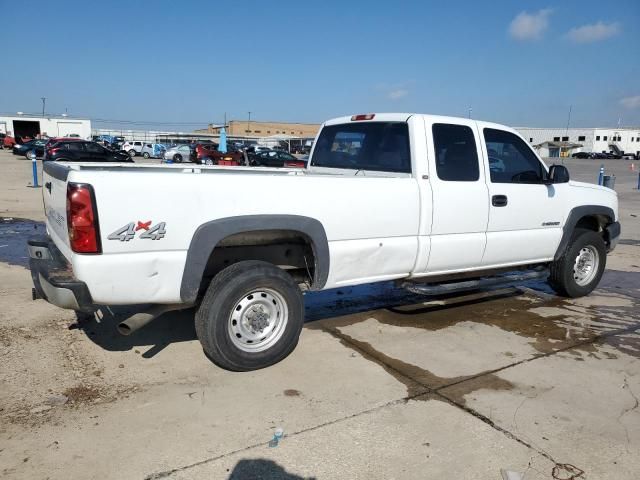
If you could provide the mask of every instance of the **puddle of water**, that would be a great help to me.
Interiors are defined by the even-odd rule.
[[[27,250],[27,239],[31,236],[37,234],[44,234],[46,230],[43,222],[37,222],[32,220],[7,217],[0,217],[0,262],[27,267],[29,262]]]

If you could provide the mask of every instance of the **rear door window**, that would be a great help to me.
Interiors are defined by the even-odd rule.
[[[325,126],[321,132],[311,160],[311,166],[346,169],[411,173],[411,163],[408,128],[407,122],[367,122],[355,123]]]
[[[475,139],[472,129],[468,126],[451,124],[434,124],[432,128],[435,152],[436,170],[439,179],[446,181],[470,182],[479,181],[479,164]]]
[[[83,144],[80,142],[68,142],[64,144],[66,150],[80,152],[78,151],[83,151]]]

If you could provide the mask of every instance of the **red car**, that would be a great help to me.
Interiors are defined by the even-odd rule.
[[[2,142],[0,145],[0,148],[11,149],[12,149],[16,143],[15,138],[9,135],[1,134],[0,135]]]
[[[196,158],[195,162],[199,164],[214,165],[237,166],[244,164],[244,155],[240,152],[235,150],[229,149],[229,151],[225,153],[219,152],[217,149],[218,146],[214,144],[197,144],[195,150],[196,154]]]

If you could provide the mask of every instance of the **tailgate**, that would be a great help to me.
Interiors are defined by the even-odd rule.
[[[61,243],[68,247],[69,243],[66,214],[67,179],[70,169],[68,166],[50,161],[45,161],[43,169],[43,198],[47,229],[49,233],[59,248],[62,247]],[[61,248],[62,251],[68,251],[68,248]]]

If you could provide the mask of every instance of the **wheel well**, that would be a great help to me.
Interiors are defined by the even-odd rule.
[[[310,238],[301,232],[285,230],[260,230],[239,233],[223,238],[214,248],[208,258],[200,288],[200,293],[204,290],[215,275],[228,266],[246,260],[262,260],[277,266],[286,271],[302,286],[311,286],[314,278],[316,261],[313,243]]]
[[[601,216],[595,215],[588,215],[590,216],[585,216],[579,219],[574,228],[583,228],[595,231],[596,232],[600,232],[602,228],[605,224],[605,220]]]

